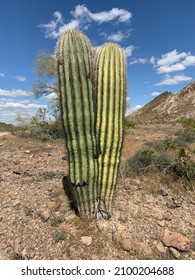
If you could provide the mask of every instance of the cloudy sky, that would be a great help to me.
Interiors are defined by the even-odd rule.
[[[47,106],[49,98],[35,99],[31,93],[32,89],[32,84],[37,78],[33,70],[36,55],[41,49],[50,52],[54,52],[56,43],[62,32],[67,29],[78,28],[86,34],[94,46],[99,46],[108,41],[116,42],[122,46],[127,58],[128,99],[131,104],[131,111],[136,110],[166,90],[176,92],[195,79],[195,38],[194,34],[195,18],[195,0],[135,0],[87,1],[41,0],[37,1],[33,0],[0,0],[0,121],[9,123],[13,123],[18,112],[27,112],[33,115],[40,106]]]

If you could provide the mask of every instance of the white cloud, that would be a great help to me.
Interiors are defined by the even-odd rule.
[[[1,72],[0,73],[0,77],[5,77],[5,74]]]
[[[182,71],[186,69],[187,67],[191,66],[195,66],[195,56],[191,55],[191,54],[189,51],[188,53],[184,52],[179,53],[176,49],[174,50],[169,52],[165,54],[161,55],[161,58],[157,58],[151,57],[150,61],[154,66],[155,69],[156,67],[156,72],[159,74],[171,73],[173,72]]]
[[[189,81],[192,80],[192,77],[187,76],[183,75],[178,75],[172,76],[168,74],[166,75],[165,75],[162,81],[158,83],[154,84],[158,86],[165,85],[175,85],[185,81]]]
[[[0,98],[0,110],[1,112],[0,117],[0,121],[2,122],[11,123],[15,123],[17,114],[19,113],[31,115],[34,115],[40,107],[47,107],[46,105],[42,105],[33,103],[29,103],[29,100],[22,100],[20,101],[12,99]]]
[[[170,65],[175,63],[181,60],[182,59],[184,59],[187,55],[187,53],[183,52],[182,53],[178,53],[176,49],[172,51],[165,54],[161,56],[161,58],[157,60],[157,66]]]
[[[125,113],[125,116],[127,116],[132,113],[142,108],[144,106],[140,105],[136,105],[135,107],[128,108]]]
[[[140,64],[145,64],[149,61],[145,58],[137,58],[139,59],[135,59],[129,63],[131,64],[129,65]]]
[[[18,75],[15,77],[18,81],[22,82],[26,81],[26,77]]]
[[[135,48],[135,46],[131,45],[125,48],[123,48],[124,53],[126,56],[127,57],[133,56],[132,55],[132,53]]]
[[[125,37],[125,33],[124,35],[121,31],[118,31],[117,33],[110,35],[107,37],[107,40],[111,41],[118,42],[122,41]]]
[[[29,96],[30,92],[25,91],[21,89],[14,89],[7,91],[9,90],[6,90],[0,89],[0,96],[16,97],[19,96]]]
[[[155,96],[155,97],[160,95],[162,93],[158,92],[153,92],[152,91],[151,96]]]
[[[49,22],[50,23],[44,24],[40,24],[38,27],[42,28],[44,31],[46,39],[47,38],[51,37],[52,38],[57,38],[58,36],[57,37],[58,32],[56,31],[58,27],[59,29],[63,24],[63,20],[62,15],[59,11],[55,11],[53,15],[54,19]]]
[[[154,65],[156,61],[156,59],[153,55],[150,59],[150,63]]]
[[[72,16],[72,18],[69,22],[65,23],[65,22],[62,15],[59,11],[56,11],[53,15],[53,20],[52,20],[48,23],[44,24],[40,24],[38,27],[42,29],[44,33],[46,38],[51,38],[55,39],[59,37],[64,31],[68,29],[79,28],[85,30],[88,28],[91,22],[95,22],[99,24],[106,22],[114,21],[114,20],[120,23],[129,23],[132,17],[132,13],[124,9],[114,8],[108,11],[103,11],[95,13],[91,12],[86,6],[82,5],[77,5],[74,10],[70,12]]]
[[[0,89],[0,110],[1,112],[0,117],[0,121],[6,122],[9,123],[15,123],[15,119],[17,114],[20,113],[26,113],[30,115],[34,115],[40,107],[47,107],[47,105],[44,105],[38,104],[31,99],[30,100],[30,95],[31,94],[26,91],[21,89],[17,89],[7,90]]]
[[[194,66],[195,64],[195,56],[189,55],[188,55],[183,62],[183,65],[187,67],[190,66]]]
[[[129,22],[129,21],[132,17],[132,13],[124,9],[123,9],[114,8],[109,11],[104,11],[97,13],[92,13],[88,10],[89,11],[89,15],[91,19],[100,23],[111,21],[118,18],[118,21],[121,22]]]
[[[18,111],[22,110],[37,109],[44,106],[45,105],[31,104],[27,104],[27,105],[16,102],[9,102],[1,103],[0,101],[0,109],[6,111],[4,110],[9,111],[18,110]]]
[[[45,96],[46,99],[52,100],[56,100],[58,96],[57,93],[54,92],[50,93],[50,94]]]
[[[140,105],[136,105],[136,106],[131,108],[131,112],[134,112],[142,108],[144,106]]]
[[[75,8],[75,10],[71,12],[71,13],[73,17],[82,21],[85,20],[92,20],[97,22],[100,23],[111,21],[117,19],[118,19],[119,22],[129,22],[132,17],[132,13],[124,9],[114,8],[113,8],[109,11],[103,11],[95,13],[92,13],[86,6],[82,5],[77,5]]]

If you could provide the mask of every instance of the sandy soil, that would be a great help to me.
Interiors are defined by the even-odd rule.
[[[62,177],[68,174],[67,154],[66,154],[63,141],[59,140],[42,141],[29,138],[24,138],[5,132],[1,132],[0,137],[0,259],[195,259],[195,195],[192,191],[181,192],[169,188],[166,179],[154,174],[153,176],[135,176],[131,177],[123,176],[123,171],[120,172],[115,199],[113,205],[113,217],[107,221],[88,222],[80,220],[70,208],[62,186]],[[123,149],[122,162],[131,155],[147,141],[158,139],[164,139],[179,128],[166,125],[140,127],[126,134]],[[188,243],[185,249],[172,245],[166,244],[165,237],[167,229],[180,234],[183,241]]]

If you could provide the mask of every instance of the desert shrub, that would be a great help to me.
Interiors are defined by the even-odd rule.
[[[195,129],[195,119],[190,118],[182,120],[182,122],[181,122],[184,128],[187,129]]]
[[[129,172],[133,172],[137,174],[146,174],[150,172],[158,171],[164,173],[162,174],[168,173],[175,179],[182,178],[190,182],[195,181],[195,162],[192,160],[190,151],[183,147],[177,147],[174,143],[170,142],[164,142],[164,149],[160,150],[157,150],[146,147],[139,151],[132,157],[128,159],[126,168]]]
[[[59,138],[61,139],[64,138],[64,133],[61,122],[59,121],[52,121],[49,123],[48,132],[51,137],[56,139]]]
[[[189,159],[180,159],[176,161],[172,168],[172,172],[175,177],[178,178],[182,177],[182,178],[186,179],[190,182],[191,182],[195,181],[195,162]]]
[[[128,128],[136,128],[137,125],[136,122],[135,122],[131,120],[125,119],[125,127]]]
[[[186,129],[185,130],[181,130],[176,134],[177,138],[176,139],[177,145],[184,146],[188,146],[188,144],[194,142],[195,140],[195,132],[194,130]]]
[[[185,119],[182,121],[182,125],[184,129],[179,131],[177,134],[177,141],[179,141],[186,145],[189,143],[191,143],[195,141],[195,120],[191,118],[187,119]]]
[[[150,141],[149,141],[145,143],[145,147],[147,147],[153,150],[158,151],[163,151],[165,150],[165,146],[164,141],[160,140],[157,140],[152,142]]]
[[[20,128],[18,132],[19,135],[23,137],[28,137],[30,136],[37,137],[43,140],[51,139],[64,138],[64,134],[61,122],[59,119],[53,120],[49,119],[48,117],[48,113],[46,108],[42,107],[41,109],[40,107],[36,114],[32,116],[28,116],[28,115],[23,116],[18,115],[16,119],[16,121],[20,124]]]
[[[53,237],[54,242],[57,242],[65,240],[67,236],[67,234],[65,230],[56,230],[55,232],[54,230]]]
[[[169,166],[173,164],[173,160],[171,157],[164,153],[159,153],[151,149],[145,148],[144,149],[139,151],[131,158],[128,161],[129,170],[130,170],[136,173],[146,173],[152,170],[163,170],[167,168]]]
[[[177,143],[175,141],[171,140],[165,140],[163,144],[164,144],[165,151],[166,150],[176,150],[177,148]]]

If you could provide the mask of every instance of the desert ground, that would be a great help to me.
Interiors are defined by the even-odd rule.
[[[50,140],[44,141],[33,138],[23,138],[10,132],[0,132],[0,260],[17,259],[43,260],[62,259],[68,260],[91,259],[102,260],[119,259],[174,259],[195,260],[195,192],[191,189],[184,190],[179,188],[179,183],[170,185],[166,176],[161,176],[157,173],[147,175],[128,175],[125,168],[125,161],[144,145],[146,141],[162,140],[173,135],[179,129],[178,125],[164,124],[160,125],[154,124],[152,125],[141,125],[134,129],[126,132],[122,154],[121,164],[115,198],[113,204],[113,214],[110,220],[104,220],[89,222],[81,220],[70,207],[68,200],[64,192],[62,182],[63,176],[68,175],[67,153],[65,149],[64,140]]]

